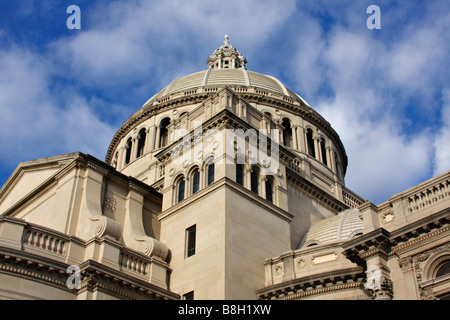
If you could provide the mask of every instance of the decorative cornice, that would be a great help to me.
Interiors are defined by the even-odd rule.
[[[449,230],[450,226],[450,208],[448,208],[439,212],[409,224],[403,227],[391,232],[390,239],[392,250],[391,254],[395,254],[404,249],[420,243],[426,240],[437,236]]]
[[[307,196],[319,202],[332,211],[332,212],[337,213],[349,208],[346,204],[340,201],[302,177],[300,174],[290,167],[288,165],[287,170],[287,180],[293,184],[297,188]]]
[[[66,271],[70,264],[61,262],[45,257],[28,252],[20,251],[4,247],[0,247],[0,272],[5,274],[38,282],[55,288],[73,293],[77,295],[86,290],[94,291],[99,290],[122,299],[151,299],[174,300],[180,299],[179,295],[154,285],[108,267],[102,264],[92,260],[88,260],[79,265],[81,273],[80,284],[80,289],[69,289],[66,282],[69,275]],[[149,262],[154,261],[154,259],[149,259]]]
[[[361,267],[347,269],[324,273],[312,276],[305,277],[292,280],[258,290],[256,293],[259,300],[269,300],[273,299],[286,300],[294,300],[316,295],[351,289],[359,289],[367,294],[364,288],[365,275]]]
[[[408,241],[396,246],[391,250],[390,255],[395,255],[397,252],[409,247],[414,246],[421,243],[426,240],[433,238],[442,234],[448,233],[450,230],[450,225],[448,225],[442,228],[423,235]]]
[[[333,140],[341,156],[343,163],[344,175],[347,167],[348,159],[344,147],[339,136],[329,123],[317,112],[303,102],[300,98],[296,100],[287,96],[281,99],[270,95],[265,91],[257,88],[253,88],[254,93],[247,90],[240,90],[240,86],[226,86],[229,89],[239,98],[244,100],[248,103],[252,102],[259,103],[265,103],[277,108],[296,114],[304,118],[309,122],[315,125],[322,131],[326,132]],[[218,86],[213,88],[203,88],[205,92],[183,95],[183,91],[175,93],[159,101],[153,101],[147,103],[127,120],[115,134],[108,148],[105,158],[106,163],[110,163],[112,157],[112,153],[121,139],[122,139],[134,128],[151,117],[162,112],[169,110],[182,104],[204,102],[209,99],[214,99],[218,93],[224,86]],[[185,92],[192,92],[191,88]],[[171,96],[177,96],[173,100]]]
[[[362,235],[343,244],[344,254],[349,260],[361,266],[365,267],[366,263],[365,262],[366,259],[375,255],[382,255],[386,257],[388,256],[391,247],[389,242],[390,234],[388,231],[382,228],[380,228],[370,232]]]
[[[16,251],[8,248],[0,247],[0,273],[8,274],[9,275],[42,283],[61,290],[70,291],[66,285],[67,276],[66,272],[68,265],[29,253]]]
[[[92,292],[98,290],[121,299],[146,300],[150,299],[155,300],[176,300],[180,299],[180,296],[176,294],[140,280],[129,276],[107,267],[104,265],[92,260],[89,260],[80,265],[81,273],[81,277],[80,288],[77,292],[78,294],[87,290]]]
[[[224,109],[216,114],[205,122],[202,126],[202,130],[201,135],[204,135],[208,130],[215,129],[219,130],[230,129],[255,130],[255,132],[259,132],[259,130],[238,116],[228,109]],[[180,150],[186,146],[182,143],[188,143],[193,150],[195,143],[197,143],[198,136],[193,134],[198,132],[194,128],[190,132],[190,139],[186,142],[187,139],[179,140],[173,142],[154,156],[165,166],[169,160],[170,162],[171,155],[173,150]],[[279,151],[279,159],[281,163],[288,164],[297,155],[283,146],[278,144],[277,146]],[[268,138],[266,149],[271,151],[272,143],[277,143]],[[256,141],[259,147],[260,134],[256,134]]]

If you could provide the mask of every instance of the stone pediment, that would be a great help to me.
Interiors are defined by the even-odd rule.
[[[1,215],[7,212],[31,194],[36,192],[45,185],[54,180],[56,175],[62,171],[71,163],[79,157],[81,153],[77,152],[29,161],[20,163],[0,190],[0,215]]]

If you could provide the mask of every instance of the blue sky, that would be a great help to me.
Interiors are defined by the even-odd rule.
[[[277,77],[288,87],[300,95],[330,122],[343,141],[349,160],[346,181],[348,187],[377,205],[393,195],[450,169],[450,77],[449,73],[450,25],[450,1],[393,1],[363,0],[333,1],[255,0],[203,1],[197,0],[135,1],[66,1],[0,0],[0,186],[20,162],[81,150],[103,160],[110,141],[123,122],[150,98],[177,77],[206,69],[206,59],[223,41],[223,36],[228,33],[231,43],[247,58],[247,69]],[[66,11],[71,4],[81,8],[81,30],[68,30],[66,22],[70,15]],[[366,11],[369,5],[377,5],[381,11],[381,29],[367,29],[366,22],[370,15]]]

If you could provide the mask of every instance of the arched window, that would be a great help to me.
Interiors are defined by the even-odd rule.
[[[211,185],[214,181],[215,177],[215,168],[214,161],[213,163],[211,159],[211,161],[207,166],[207,186]]]
[[[266,179],[265,184],[266,200],[273,203],[273,183],[271,179]]]
[[[112,164],[113,166],[113,167],[117,169],[118,161],[119,153],[117,152],[116,151],[115,156]]]
[[[320,144],[322,160],[323,164],[327,166],[328,164],[326,150],[326,146],[325,141],[322,137],[320,140]]]
[[[259,174],[257,170],[255,169],[254,168],[251,172],[250,179],[251,177],[251,191],[254,193],[258,194],[258,186]]]
[[[177,194],[177,202],[180,202],[184,200],[185,196],[185,180],[182,176],[178,181],[176,186]]]
[[[199,191],[200,183],[200,173],[198,169],[194,169],[196,170],[193,172],[191,177],[192,181],[192,194],[194,194],[198,192]]]
[[[131,160],[132,144],[132,140],[130,137],[127,141],[125,148],[126,148],[125,161],[125,165],[129,164]]]
[[[284,118],[282,122],[283,130],[283,139],[284,145],[288,147],[292,147],[292,130],[290,121],[288,118]]]
[[[306,133],[308,153],[310,156],[315,157],[315,148],[314,144],[313,133],[311,129],[307,129]]]
[[[168,127],[170,124],[170,118],[165,118],[161,121],[160,128],[160,136],[159,147],[163,147],[167,145],[169,140],[169,134]]]
[[[438,266],[437,268],[436,277],[440,277],[446,275],[446,274],[450,274],[450,260],[448,260]]]
[[[137,152],[136,157],[138,158],[144,154],[144,150],[146,138],[146,129],[141,129],[139,132],[138,137],[137,148]]]

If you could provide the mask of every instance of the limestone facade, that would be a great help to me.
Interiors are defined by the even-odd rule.
[[[450,282],[444,267],[449,263],[449,172],[395,196],[385,203],[375,206],[347,188],[344,179],[348,160],[343,144],[330,124],[299,96],[284,86],[278,79],[247,70],[245,58],[226,39],[207,60],[209,69],[178,78],[150,99],[124,123],[114,136],[103,161],[80,152],[21,163],[0,191],[0,298],[25,299],[397,299],[424,299],[445,297],[450,291]],[[68,284],[70,266],[79,271],[77,289]]]

